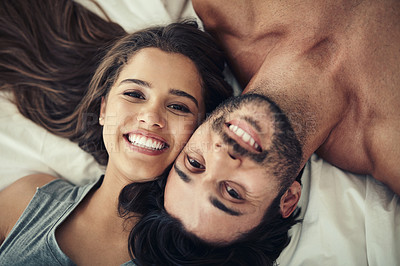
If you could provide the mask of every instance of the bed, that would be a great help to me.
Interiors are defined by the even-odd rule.
[[[303,188],[300,202],[302,223],[295,225],[290,231],[292,239],[289,245],[282,253],[278,260],[279,265],[380,265],[400,265],[400,198],[382,184],[370,176],[356,175],[340,170],[321,159],[314,154],[307,164],[303,176]],[[12,96],[3,91],[0,95],[0,190],[19,178],[32,173],[46,173],[65,178],[76,184],[85,184],[97,178],[104,172],[104,168],[98,165],[91,156],[84,152],[74,143],[53,135],[22,116],[10,100]],[[186,17],[197,18],[189,0],[118,0],[114,1],[97,0],[98,4],[104,9],[108,17],[130,32],[152,25],[167,23]],[[85,6],[102,16],[101,12],[94,4],[87,0],[78,0]],[[232,83],[238,93],[239,88],[233,76],[227,71],[227,80]]]

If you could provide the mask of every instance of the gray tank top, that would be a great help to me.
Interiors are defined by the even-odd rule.
[[[75,265],[75,263],[64,254],[58,245],[55,236],[56,229],[71,213],[94,186],[99,186],[100,181],[84,186],[76,186],[64,180],[57,179],[38,189],[31,201],[3,243],[0,247],[0,265]],[[131,261],[123,264],[125,266],[133,266],[136,264]]]

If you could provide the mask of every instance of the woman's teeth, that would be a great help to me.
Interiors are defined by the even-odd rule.
[[[249,144],[254,148],[257,150],[259,149],[259,146],[255,141],[249,134],[239,127],[231,124],[230,126],[229,124],[229,130],[236,134],[237,136],[241,137],[243,141]]]
[[[166,146],[167,145],[163,142],[150,138],[144,136],[139,134],[129,134],[128,137],[129,142],[134,145],[139,147],[154,150],[160,150],[165,148]]]

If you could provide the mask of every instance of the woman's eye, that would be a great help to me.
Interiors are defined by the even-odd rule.
[[[185,113],[189,113],[190,111],[186,106],[178,104],[172,104],[168,106],[169,108]]]
[[[236,193],[238,192],[230,186],[228,185],[230,184],[225,184],[225,187],[228,194],[233,198],[238,200],[242,200],[243,198],[238,194],[240,193]]]
[[[130,92],[125,92],[124,95],[126,95],[130,97],[144,100],[145,99],[144,95],[140,92],[136,91],[128,91]]]
[[[194,159],[189,157],[187,157],[187,159],[190,165],[195,168],[200,169],[205,169],[205,167],[200,163]]]

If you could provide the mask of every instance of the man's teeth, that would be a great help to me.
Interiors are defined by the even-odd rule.
[[[231,125],[233,124],[229,125],[229,130],[230,130],[238,136],[241,137],[244,142],[248,143],[257,150],[259,149],[259,146],[251,136],[246,132],[242,129],[235,125]]]
[[[148,149],[156,150],[160,150],[164,148],[165,147],[165,143],[159,141],[151,138],[148,138],[142,135],[134,134],[129,134],[128,136],[128,140],[134,145],[140,147]]]

